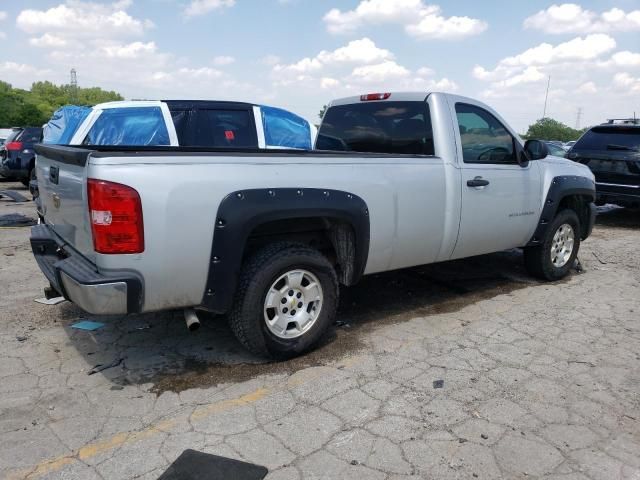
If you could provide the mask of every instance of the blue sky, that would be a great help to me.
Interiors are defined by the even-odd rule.
[[[552,76],[547,114],[575,127],[578,108],[582,109],[581,126],[597,123],[608,117],[640,114],[640,0],[603,0],[566,3],[535,0],[530,2],[466,1],[430,3],[425,0],[117,0],[88,2],[79,0],[0,0],[0,79],[24,88],[37,79],[67,83],[71,67],[77,69],[79,84],[117,90],[128,98],[195,98],[228,99],[266,103],[285,107],[316,121],[317,111],[332,98],[375,91],[404,90],[445,90],[478,98],[497,108],[520,132],[542,115],[547,77]]]

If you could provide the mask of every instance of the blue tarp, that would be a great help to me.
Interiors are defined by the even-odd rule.
[[[91,128],[85,140],[86,145],[112,145],[141,146],[165,146],[170,145],[170,141],[164,118],[160,107],[129,107],[104,109]]]
[[[48,144],[54,144],[65,145],[69,144],[75,132],[78,127],[90,113],[92,109],[89,107],[68,105],[62,107],[55,111],[48,123],[43,128],[43,143]]]
[[[261,110],[266,146],[271,147],[293,148],[309,150],[312,148],[311,129],[309,123],[301,117],[285,110],[273,107],[261,106]]]

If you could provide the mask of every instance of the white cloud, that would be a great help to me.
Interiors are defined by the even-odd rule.
[[[39,74],[44,73],[48,70],[40,69],[31,65],[26,64],[22,64],[10,61],[0,62],[0,72],[7,73],[11,72],[15,73],[26,74]]]
[[[291,64],[278,64],[273,67],[271,77],[276,91],[283,87],[282,91],[289,95],[301,95],[324,90],[331,93],[333,97],[358,94],[369,91],[392,91],[413,90],[430,91],[439,90],[454,91],[458,89],[458,85],[446,78],[434,79],[435,73],[431,68],[424,66],[413,71],[397,62],[392,51],[378,47],[372,40],[365,38],[351,41],[346,45],[331,51],[324,50],[313,57],[307,57]],[[308,98],[316,98],[315,93]]]
[[[330,77],[324,77],[320,79],[320,84],[321,88],[326,89],[330,89],[338,86],[340,83],[338,80]]]
[[[521,54],[504,59],[501,63],[512,66],[521,65],[540,65],[552,63],[558,61],[585,60],[593,59],[609,51],[613,50],[616,46],[616,41],[608,35],[604,34],[592,34],[583,38],[578,37],[566,42],[554,46],[550,44],[544,43],[538,46],[527,50]]]
[[[419,38],[456,39],[480,34],[486,30],[488,26],[486,22],[468,17],[462,17],[454,16],[447,18],[437,14],[433,14],[423,16],[419,23],[407,25],[406,30],[409,35]]]
[[[6,19],[7,17],[7,13],[3,11],[0,11],[0,21],[2,21]],[[2,39],[6,38],[6,34],[4,32],[0,31],[0,39]]]
[[[577,112],[581,112],[579,120],[581,127],[600,123],[607,118],[627,116],[630,105],[636,104],[640,87],[640,78],[630,70],[640,66],[640,54],[628,51],[615,52],[616,42],[610,35],[599,33],[576,38],[556,44],[543,43],[503,59],[490,68],[476,65],[471,76],[487,84],[476,95],[486,100],[520,131],[526,131],[527,126],[541,116],[544,108],[547,83],[550,78],[550,87],[546,115],[559,120],[574,127],[578,121]]]
[[[615,75],[613,79],[613,85],[617,88],[624,89],[628,92],[640,92],[640,77],[634,77],[626,72],[620,72]]]
[[[389,60],[382,63],[357,67],[351,72],[350,79],[353,81],[364,83],[379,83],[388,81],[393,79],[404,78],[408,77],[411,72],[406,68],[397,64],[395,61]]]
[[[31,38],[29,41],[30,45],[37,47],[47,48],[56,47],[63,47],[67,45],[67,41],[63,38],[52,34],[47,33],[39,37]]]
[[[131,1],[120,1],[108,4],[100,4],[75,0],[67,0],[67,2],[46,10],[27,9],[20,12],[16,21],[18,28],[29,34],[49,33],[61,38],[88,38],[97,37],[120,38],[124,36],[139,36],[153,26],[152,21],[136,19],[129,15],[126,10],[130,5]]]
[[[615,48],[616,43],[613,38],[605,34],[592,34],[583,38],[578,37],[555,46],[547,43],[543,43],[514,56],[507,57],[501,60],[493,70],[489,70],[481,66],[475,66],[472,72],[474,78],[485,81],[504,82],[515,85],[524,81],[537,81],[545,77],[536,69],[529,69],[535,67],[561,65],[594,60]],[[498,85],[505,85],[503,82]]]
[[[282,77],[281,80],[288,81],[287,77],[299,78],[302,75],[323,70],[324,68],[342,64],[358,64],[362,65],[369,64],[386,60],[390,60],[394,57],[389,50],[384,49],[377,47],[373,41],[366,37],[361,39],[349,42],[346,46],[338,48],[332,51],[323,50],[314,57],[306,57],[292,64],[285,65],[277,64],[273,67],[273,71]]]
[[[149,54],[154,54],[157,49],[155,42],[151,41],[146,43],[140,42],[134,42],[129,44],[121,45],[120,44],[103,46],[100,51],[102,53],[109,58],[124,59],[138,59],[144,57],[148,57]]]
[[[351,33],[366,25],[395,24],[403,25],[408,35],[419,38],[439,38],[446,39],[461,38],[481,33],[488,27],[485,21],[465,16],[444,17],[439,6],[425,4],[423,0],[362,0],[353,10],[343,11],[336,8],[330,10],[323,18],[329,32],[335,34]]]
[[[640,53],[635,53],[628,51],[621,51],[612,55],[610,62],[616,66],[625,67],[640,67]]]
[[[51,71],[47,69],[42,69],[32,65],[19,63],[11,61],[0,62],[0,77],[4,81],[22,88],[28,88],[34,81],[41,80],[46,80]]]
[[[188,17],[203,15],[212,11],[227,8],[233,7],[236,0],[192,0],[189,4],[184,10],[184,14]]]
[[[598,91],[596,86],[594,82],[590,81],[588,81],[579,86],[577,90],[578,93],[589,94],[594,94]]]
[[[640,29],[640,10],[626,12],[618,8],[613,8],[600,14],[586,9],[577,4],[571,3],[555,4],[525,19],[524,24],[525,28],[540,30],[552,34],[632,31]]]
[[[230,56],[217,56],[213,58],[213,64],[217,66],[223,66],[232,64],[236,61],[234,57]]]
[[[318,54],[317,59],[324,64],[339,63],[360,63],[365,64],[387,59],[394,58],[389,50],[378,48],[373,41],[366,37],[361,39],[351,41],[345,46],[337,49],[331,52],[322,51]]]
[[[276,55],[270,54],[271,55],[267,55],[260,59],[260,63],[261,63],[268,66],[273,66],[278,64],[282,61],[280,57]]]

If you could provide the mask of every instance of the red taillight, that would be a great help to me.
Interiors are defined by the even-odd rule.
[[[388,99],[391,95],[391,93],[371,93],[369,94],[361,95],[360,98],[361,101],[369,101],[384,100]]]
[[[22,150],[23,146],[23,144],[22,142],[14,141],[12,142],[8,142],[6,145],[6,149],[10,151],[17,151]]]
[[[88,200],[93,237],[94,248],[97,253],[108,254],[127,254],[140,253],[144,251],[144,230],[141,201],[138,192],[133,188],[117,183],[93,179],[88,179]]]

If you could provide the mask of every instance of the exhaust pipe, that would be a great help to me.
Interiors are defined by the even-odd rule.
[[[188,330],[192,332],[197,330],[200,326],[200,321],[194,309],[185,309],[184,312],[185,319]]]

